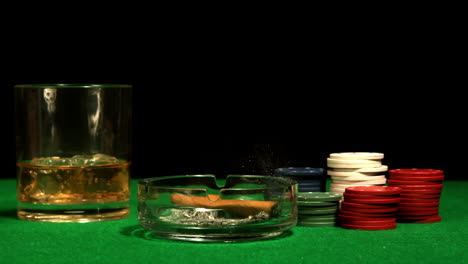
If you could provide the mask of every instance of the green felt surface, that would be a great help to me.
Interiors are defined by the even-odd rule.
[[[131,216],[125,220],[81,224],[61,223],[44,223],[16,220],[15,180],[0,180],[0,263],[165,263],[295,263],[468,263],[468,181],[446,181],[442,196],[440,209],[443,221],[439,223],[429,224],[399,224],[395,230],[371,231],[349,230],[336,227],[296,227],[283,237],[273,240],[227,244],[200,244],[188,242],[179,242],[152,238],[139,227],[136,214],[136,197],[133,191]]]

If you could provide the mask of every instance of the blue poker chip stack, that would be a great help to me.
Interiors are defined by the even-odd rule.
[[[300,167],[291,167],[287,168],[279,168],[275,170],[275,176],[287,177],[297,181],[298,185],[298,192],[325,192],[326,186],[326,175],[324,174],[325,170],[322,168]]]

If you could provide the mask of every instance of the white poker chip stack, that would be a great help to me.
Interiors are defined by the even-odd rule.
[[[366,152],[344,152],[342,153],[332,153],[328,159],[327,157],[327,166],[330,168],[327,172],[332,179],[329,192],[343,194],[346,188],[352,186],[361,186],[384,185],[386,184],[386,180],[385,173],[389,168],[381,163],[384,157],[384,153]]]

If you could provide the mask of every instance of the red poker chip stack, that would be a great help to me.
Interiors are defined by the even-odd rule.
[[[395,214],[398,209],[398,204],[400,201],[400,194],[402,189],[398,187],[380,186],[354,186],[352,187],[347,187],[343,195],[343,200],[340,211],[338,215],[338,222],[341,227],[349,229],[370,230],[384,230],[396,228],[396,221]]]
[[[444,173],[442,170],[428,169],[394,169],[389,171],[390,178],[388,181],[388,185],[402,188],[401,199],[396,216],[398,222],[411,223],[433,223],[440,222],[442,218],[439,214],[439,202],[444,180]]]

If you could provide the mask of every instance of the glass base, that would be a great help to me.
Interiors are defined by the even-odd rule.
[[[284,232],[271,232],[273,233],[255,234],[256,235],[248,234],[241,234],[227,235],[225,234],[221,236],[214,236],[202,234],[203,235],[185,235],[173,233],[172,234],[168,233],[153,233],[156,235],[165,238],[169,239],[187,241],[194,242],[215,243],[219,242],[230,243],[240,242],[255,241],[260,240],[269,239],[280,236]]]
[[[115,220],[123,219],[128,217],[130,213],[128,202],[121,203],[117,203],[112,206],[105,208],[101,205],[84,205],[60,206],[40,205],[26,204],[20,202],[18,206],[17,215],[19,219],[23,220],[41,222],[80,222],[78,223],[93,222]],[[114,206],[118,204],[119,206]]]
[[[54,210],[50,211],[42,210],[41,211],[23,210],[19,209],[17,214],[19,219],[23,220],[41,222],[80,222],[78,223],[93,222],[115,220],[123,219],[129,217],[129,211],[128,207],[123,209],[101,210],[68,211],[60,211]]]
[[[263,240],[278,237],[282,237],[283,234],[287,234],[289,229],[295,226],[295,218],[287,219],[280,223],[273,223],[261,225],[248,225],[226,226],[214,226],[210,227],[204,226],[186,226],[157,222],[145,220],[140,218],[140,225],[155,237],[177,240],[196,242],[203,242],[207,243],[212,242],[237,242]]]

